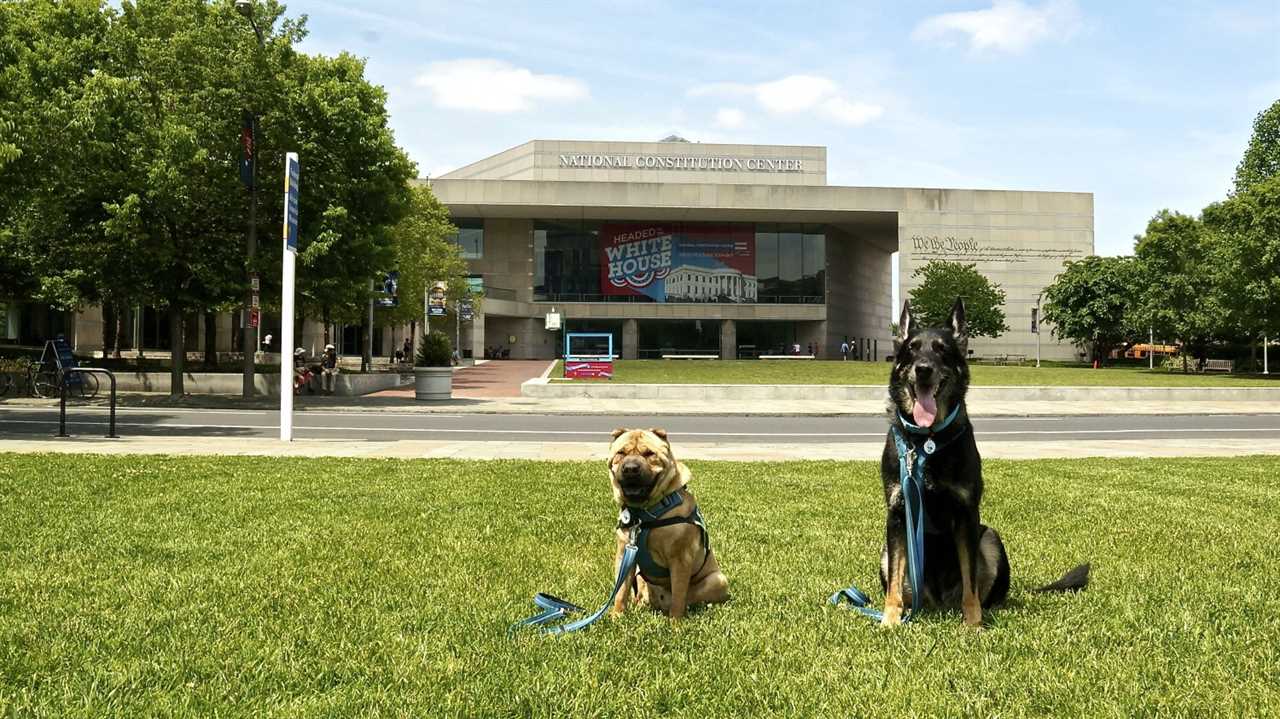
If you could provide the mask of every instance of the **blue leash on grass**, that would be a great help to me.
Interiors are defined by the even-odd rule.
[[[910,583],[912,600],[911,610],[903,616],[902,622],[910,621],[918,612],[922,601],[921,592],[924,563],[924,530],[926,522],[923,498],[924,472],[927,459],[940,448],[933,437],[952,424],[961,409],[959,404],[949,414],[942,424],[936,427],[920,427],[902,419],[902,423],[908,432],[929,437],[918,449],[909,443],[897,425],[890,426],[899,459],[899,477],[904,499],[906,519],[908,578]],[[832,594],[828,603],[839,607],[843,602],[875,621],[883,620],[883,613],[872,608],[870,598],[854,585]]]
[[[612,592],[604,604],[594,614],[563,624],[550,624],[572,614],[584,612],[583,608],[549,594],[539,593],[534,596],[534,603],[544,610],[540,613],[515,623],[508,629],[508,637],[523,627],[539,627],[546,634],[557,635],[577,631],[592,624],[602,617],[613,603],[618,593],[629,578],[636,566],[638,549],[634,541],[626,545]]]

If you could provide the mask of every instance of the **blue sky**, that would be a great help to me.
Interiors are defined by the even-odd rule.
[[[436,175],[531,139],[656,140],[673,132],[694,141],[826,145],[830,184],[1089,191],[1095,194],[1096,250],[1101,254],[1126,254],[1150,217],[1163,207],[1193,213],[1226,194],[1256,113],[1280,96],[1280,2],[1091,2],[1087,0],[971,0],[948,2],[745,3],[703,4],[621,0],[591,4],[297,0],[288,13],[309,15],[306,51],[332,54],[345,49],[368,60],[368,78],[386,88],[395,136],[425,174]]]

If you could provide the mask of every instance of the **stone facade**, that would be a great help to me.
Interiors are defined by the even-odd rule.
[[[898,296],[905,298],[916,284],[912,272],[934,258],[971,263],[1007,292],[1005,310],[1011,330],[999,339],[970,342],[976,355],[1021,353],[1033,357],[1036,337],[1029,332],[1030,311],[1043,289],[1067,262],[1093,253],[1093,196],[1089,193],[826,186],[826,148],[809,146],[720,145],[682,142],[638,143],[535,140],[443,175],[431,182],[434,192],[456,217],[484,220],[484,257],[470,262],[491,292],[484,305],[484,346],[510,344],[512,357],[552,357],[559,350],[555,334],[542,330],[542,319],[553,307],[570,320],[622,321],[622,356],[634,356],[635,321],[670,319],[720,320],[721,356],[734,356],[742,321],[791,322],[799,345],[816,344],[819,356],[834,357],[846,337],[859,357],[886,356],[893,345],[887,329],[898,313],[892,302],[892,253],[899,252]],[[558,220],[804,223],[822,225],[826,236],[825,304],[752,304],[585,302],[553,303],[533,301],[533,229],[535,220]],[[1054,341],[1045,327],[1041,357],[1063,359],[1074,357],[1074,347]]]

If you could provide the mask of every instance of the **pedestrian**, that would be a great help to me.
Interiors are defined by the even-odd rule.
[[[842,343],[840,347],[840,351],[842,356],[842,361],[847,361],[850,349],[849,344],[846,338]]]
[[[323,391],[331,395],[334,393],[336,382],[336,376],[338,372],[338,359],[336,353],[336,347],[332,344],[327,344],[321,358],[322,387]]]
[[[272,334],[269,333],[264,336],[263,341],[263,351],[268,353],[271,351],[272,339]]]
[[[306,354],[304,349],[300,347],[294,351],[294,364],[293,368],[294,382],[294,390],[295,394],[301,394],[303,390],[311,391],[312,387],[311,383],[313,376],[306,364]]]
[[[403,353],[404,361],[411,362],[413,357],[412,343],[410,338],[406,337],[403,343]]]
[[[800,346],[798,342],[797,343],[793,343],[792,348],[792,354],[796,355],[800,355]]]

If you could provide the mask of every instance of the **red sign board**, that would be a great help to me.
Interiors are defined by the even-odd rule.
[[[260,310],[257,308],[251,308],[249,312],[249,318],[248,327],[255,328],[259,327],[260,321]]]
[[[565,360],[564,374],[565,378],[602,378],[611,379],[613,375],[613,362],[606,360]]]

